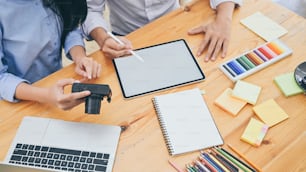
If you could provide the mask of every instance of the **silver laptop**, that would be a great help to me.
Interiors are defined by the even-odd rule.
[[[76,122],[71,122],[47,118],[33,117],[24,117],[10,148],[5,160],[6,163],[28,166],[60,171],[72,171],[76,172],[81,171],[93,171],[110,172],[112,171],[121,130],[120,126],[103,125],[99,124]]]
[[[0,165],[0,172],[51,172],[56,170],[45,169],[37,167],[29,167],[21,165],[14,164],[10,164],[1,162]]]

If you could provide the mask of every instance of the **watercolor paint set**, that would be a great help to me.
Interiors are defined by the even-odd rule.
[[[224,72],[226,76],[234,82],[238,80],[242,79],[268,66],[292,54],[292,50],[286,45],[281,41],[278,39],[271,41],[264,44],[243,54],[223,63],[219,66],[220,70]]]

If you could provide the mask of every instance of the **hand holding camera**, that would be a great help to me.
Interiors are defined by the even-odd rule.
[[[105,96],[107,97],[107,101],[110,102],[111,100],[111,90],[109,86],[110,85],[98,84],[92,84],[78,83],[74,83],[72,86],[72,92],[79,92],[83,91],[88,90],[92,93],[91,94],[85,98],[85,113],[90,114],[99,114],[100,112],[101,102]]]

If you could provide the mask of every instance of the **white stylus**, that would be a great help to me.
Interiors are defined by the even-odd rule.
[[[122,45],[124,45],[124,43],[110,32],[108,30],[107,34],[117,42]],[[144,62],[143,58],[137,54],[132,50],[129,51],[129,52],[141,61]]]

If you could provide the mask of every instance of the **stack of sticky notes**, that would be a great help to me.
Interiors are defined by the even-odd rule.
[[[214,103],[224,110],[228,112],[232,115],[236,116],[241,109],[247,104],[247,102],[233,97],[232,94],[232,90],[231,88],[227,88],[215,101]]]
[[[251,118],[248,124],[241,137],[241,141],[242,140],[254,146],[260,146],[260,145],[268,130],[268,125],[267,125],[264,123],[255,119],[256,118]]]
[[[255,105],[254,104],[256,103],[260,93],[261,89],[262,88],[258,86],[244,81],[238,80],[235,85],[233,89],[233,91],[231,88],[227,88],[220,96],[218,96],[214,103],[222,109],[226,111],[235,116],[236,116],[243,107],[248,103]]]
[[[273,100],[275,99],[270,99],[260,104],[253,107],[253,110],[260,120],[261,120],[270,127],[271,127],[283,121],[289,117],[287,113]]]
[[[295,80],[294,76],[294,72],[290,72],[290,73],[283,74],[278,76],[274,78],[274,81],[275,83],[285,96],[287,97],[295,95],[302,93],[303,93],[303,91],[298,85]]]
[[[232,115],[236,116],[243,107],[248,103],[254,105],[253,110],[259,119],[251,118],[248,124],[240,138],[241,140],[246,142],[254,146],[259,146],[264,138],[269,128],[283,121],[288,118],[288,114],[273,100],[275,99],[270,99],[262,103],[255,105],[259,96],[261,91],[261,87],[251,83],[244,81],[238,80],[235,85],[233,89],[229,88],[225,89],[222,94],[218,96],[214,102],[219,107]],[[289,74],[278,77],[274,80],[282,87],[292,88],[295,87],[287,83],[287,79],[292,77],[291,72],[289,76]],[[291,93],[287,92],[287,94],[296,94],[296,92],[291,89]]]
[[[260,146],[261,143],[269,128],[283,121],[288,118],[288,114],[273,100],[275,99],[270,99],[260,104],[253,107],[253,111],[254,111],[256,115],[261,121],[259,121],[253,118],[251,118],[240,139],[254,146]]]

